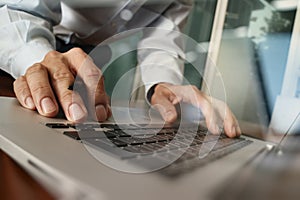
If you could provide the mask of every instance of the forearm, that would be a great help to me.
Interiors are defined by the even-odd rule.
[[[8,0],[1,0],[0,3],[0,7],[2,7],[7,6],[9,9],[22,11],[34,16],[37,16],[49,22],[53,25],[54,25],[59,23],[61,19],[61,1],[59,0]]]
[[[50,11],[49,5],[42,5],[44,1],[36,1],[34,0],[30,1],[24,0],[21,4],[5,3],[7,1],[1,1],[0,6],[0,53],[1,57],[0,62],[0,68],[9,73],[16,78],[24,74],[28,67],[29,67],[35,63],[41,61],[47,53],[55,48],[55,38],[52,32],[52,26],[58,19],[52,16],[57,8],[51,7],[54,11]],[[44,15],[42,16],[38,13],[45,11]]]
[[[164,14],[149,27],[151,28],[145,28],[143,40],[139,43],[138,50],[139,67],[141,68],[142,79],[146,87],[147,92],[151,86],[157,83],[165,82],[178,85],[182,83],[184,67],[184,59],[185,55],[184,50],[184,39],[181,32],[182,28],[186,21],[192,5],[192,1],[188,3],[180,1],[175,1]]]

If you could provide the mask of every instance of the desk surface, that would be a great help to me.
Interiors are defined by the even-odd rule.
[[[51,200],[55,199],[51,195],[24,170],[13,160],[5,153],[1,150],[0,146],[0,198],[3,200],[16,200],[20,199],[27,200],[38,200],[40,199]],[[0,71],[0,96],[14,97],[15,95],[13,91],[13,85],[14,79],[10,76],[4,72]]]
[[[37,200],[41,199],[48,200],[55,200],[47,191],[22,169],[19,165],[0,149],[0,192],[2,200],[17,200],[21,199],[26,200]]]
[[[6,73],[2,71],[0,71],[0,96],[14,97],[15,95],[13,89],[13,84],[14,80],[11,76]]]

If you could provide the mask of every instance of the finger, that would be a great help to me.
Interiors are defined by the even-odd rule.
[[[206,124],[210,124],[208,126],[210,131],[215,134],[220,134],[222,133],[222,129],[224,129],[226,135],[230,137],[235,137],[236,135],[235,123],[236,121],[233,114],[232,113],[226,104],[223,102],[208,96],[206,94],[202,93],[199,91],[197,95],[197,98],[199,103],[199,107],[202,111],[206,119]]]
[[[221,101],[208,96],[204,93],[194,86],[188,85],[190,86],[179,86],[169,85],[170,90],[174,93],[175,97],[172,98],[176,99],[171,101],[176,102],[181,100],[186,103],[189,103],[196,107],[200,108],[205,118],[206,124],[210,132],[214,134],[221,134],[222,127],[224,127],[224,130],[227,136],[232,137],[241,136],[241,131],[238,122],[233,114],[229,108],[225,103]]]
[[[91,89],[89,92],[89,97],[90,99],[94,98],[94,101],[92,105],[95,105],[95,118],[99,121],[105,121],[109,116],[110,118],[110,107],[108,104],[108,98],[105,91],[104,81],[104,77],[102,75],[99,81],[98,79],[98,81],[95,90],[95,91]]]
[[[219,135],[221,134],[221,130],[223,122],[222,120],[216,111],[211,102],[208,98],[201,96],[203,95],[198,94],[196,98],[197,98],[199,103],[193,103],[194,106],[196,106],[201,109],[202,112],[205,117],[206,124],[209,131],[214,134]],[[193,101],[195,101],[194,99]]]
[[[74,81],[74,76],[67,61],[61,53],[55,51],[51,51],[53,52],[48,53],[43,61],[44,65],[48,68],[49,74],[53,88],[56,94],[58,100],[64,111],[66,118],[70,121],[77,122],[81,122],[85,119],[87,115],[87,111],[83,102],[79,94],[70,90],[69,89],[70,85],[73,85]]]
[[[32,98],[30,90],[28,85],[24,76],[22,76],[15,80],[13,87],[14,85],[14,91],[18,100],[22,106],[26,108],[31,110],[35,110],[36,108]]]
[[[88,113],[84,103],[79,94],[78,93],[68,89],[70,85],[74,84],[74,77],[66,63],[56,63],[55,67],[52,67],[50,71],[50,75],[53,87],[56,93],[58,99],[64,111],[66,118],[70,121],[77,122],[81,122],[85,119],[86,119]]]
[[[87,89],[88,98],[89,106],[90,104],[89,110],[95,112],[90,112],[96,120],[100,121],[104,121],[109,117],[109,113],[108,100],[105,90],[104,83],[104,79],[101,71],[93,62],[91,58],[90,59],[86,53],[84,53],[81,49],[75,48],[65,54],[68,61],[71,65],[72,68],[83,81]]]
[[[175,122],[177,118],[177,113],[174,105],[169,101],[165,98],[161,98],[160,100],[153,104],[154,108],[156,108],[159,112],[163,118],[166,122],[171,123]]]
[[[219,108],[218,109],[220,114],[224,120],[224,130],[227,136],[228,135],[230,137],[239,137],[241,134],[241,130],[239,126],[238,122],[234,115],[229,108],[225,103],[219,101],[217,104]],[[218,101],[217,99],[216,101]]]
[[[206,125],[210,132],[214,134],[219,134],[221,133],[222,121],[218,115],[218,114],[215,109],[212,105],[210,97],[202,93],[195,86],[191,86],[189,85],[187,86],[172,86],[172,90],[176,96],[176,99],[182,100],[183,102],[192,104],[194,106],[200,109],[205,117]]]
[[[46,68],[41,64],[35,64],[27,70],[25,77],[29,88],[35,105],[39,113],[44,116],[49,117],[54,117],[57,115],[58,111],[58,106],[48,78],[48,73]]]
[[[174,122],[177,118],[177,112],[172,100],[174,99],[174,94],[172,94],[170,90],[166,87],[158,85],[155,90],[156,90],[151,99],[151,103],[160,113],[163,118],[166,122],[170,123]]]

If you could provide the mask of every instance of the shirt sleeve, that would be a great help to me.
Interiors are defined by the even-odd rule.
[[[15,78],[17,78],[25,74],[27,68],[38,62],[42,61],[44,57],[47,53],[55,48],[55,37],[52,31],[52,27],[59,22],[61,18],[60,1],[53,0],[49,1],[35,0],[2,0],[0,4],[0,68],[10,74]]]
[[[184,45],[181,31],[187,19],[192,7],[193,0],[176,0],[168,8],[158,19],[148,26],[149,28],[145,29],[143,39],[139,42],[138,49],[138,59],[142,80],[145,86],[146,96],[150,88],[154,85],[158,83],[164,82],[178,85],[182,84],[183,78],[185,53],[184,52]]]

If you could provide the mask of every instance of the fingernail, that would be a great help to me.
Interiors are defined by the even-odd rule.
[[[51,99],[52,98],[47,97],[43,99],[42,99],[41,103],[42,109],[45,115],[46,114],[47,114],[55,112],[57,108],[56,107],[54,103]]]
[[[107,118],[107,112],[104,106],[102,105],[97,105],[96,108],[96,114],[98,121],[105,121]]]
[[[69,106],[69,113],[73,121],[78,121],[84,118],[85,117],[85,113],[82,109],[78,104],[75,103]]]
[[[31,109],[35,108],[35,105],[32,98],[31,97],[27,97],[25,100],[25,103],[28,108]]]

